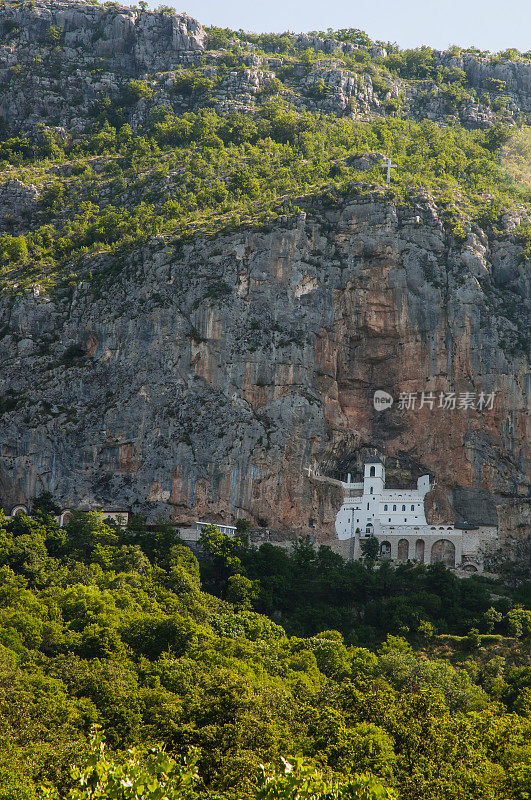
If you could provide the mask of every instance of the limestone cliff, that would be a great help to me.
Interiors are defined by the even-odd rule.
[[[427,501],[430,520],[499,524],[502,536],[520,541],[529,524],[529,377],[525,367],[529,349],[529,193],[514,181],[510,211],[488,193],[511,182],[493,156],[500,129],[531,120],[531,64],[529,54],[419,51],[405,54],[355,33],[351,40],[307,34],[265,37],[209,30],[185,14],[64,0],[0,4],[0,260],[0,458],[0,505],[9,508],[49,489],[64,506],[118,506],[188,522],[204,516],[229,522],[241,516],[286,535],[313,533],[319,540],[334,536],[334,519],[342,501],[339,477],[359,471],[367,455],[382,455],[390,485],[407,485],[429,471],[437,482]],[[326,125],[358,129],[380,126],[388,115],[409,141],[426,145],[400,164],[400,192],[383,187],[382,159],[390,143],[385,128],[338,151],[333,137],[317,143],[292,121],[313,119],[314,131]],[[438,199],[418,189],[420,160],[436,162]],[[478,190],[475,214],[457,212],[471,203],[460,179],[473,159]],[[452,136],[457,129],[465,142],[450,158],[428,144]],[[393,406],[380,412],[372,405],[376,388],[393,395]],[[275,187],[256,168],[276,158]],[[425,140],[411,139],[416,120],[433,120],[425,128]],[[440,408],[440,397],[455,393],[456,407]],[[253,116],[270,127],[246,131]],[[210,236],[201,234],[210,215],[215,218]],[[78,246],[73,219],[87,237]],[[240,225],[241,212],[256,224]],[[415,408],[399,398],[415,396]],[[223,125],[209,130],[214,115]]]
[[[309,476],[308,467],[335,478],[360,466],[365,456],[376,450],[386,458],[389,478],[405,481],[430,471],[458,515],[464,509],[460,487],[482,491],[501,517],[503,535],[522,535],[528,486],[529,384],[525,368],[530,283],[510,228],[491,236],[474,226],[462,242],[446,229],[430,196],[422,193],[411,206],[397,207],[377,191],[370,198],[349,197],[328,211],[318,198],[299,213],[263,229],[249,226],[185,244],[162,238],[116,263],[103,254],[97,267],[103,278],[46,294],[37,290],[5,299],[0,306],[3,412],[0,422],[0,494],[7,507],[49,488],[66,505],[119,505],[145,511],[151,516],[169,513],[180,522],[218,515],[228,521],[242,514],[258,525],[327,537],[333,535],[333,521],[341,500],[339,489]],[[399,408],[399,393],[494,392],[493,409]],[[376,412],[371,399],[376,387],[387,391],[396,399],[391,409]]]

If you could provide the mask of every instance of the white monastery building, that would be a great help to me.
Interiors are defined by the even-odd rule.
[[[379,558],[404,562],[409,560],[424,563],[442,562],[451,567],[458,567],[468,572],[482,572],[481,550],[497,540],[497,526],[465,526],[461,528],[450,525],[429,525],[426,520],[424,503],[426,495],[433,485],[428,474],[418,478],[416,489],[385,489],[385,467],[377,456],[365,462],[363,482],[354,483],[349,474],[347,482],[341,482],[344,490],[344,500],[336,519],[336,532],[340,540],[351,540],[350,557],[358,560],[362,555],[361,542],[374,535],[379,543]]]

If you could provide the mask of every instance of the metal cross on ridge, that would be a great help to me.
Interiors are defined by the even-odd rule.
[[[390,183],[391,173],[391,168],[397,167],[397,164],[392,163],[392,158],[388,157],[385,163],[383,164],[387,167],[387,171],[386,182],[389,186]]]

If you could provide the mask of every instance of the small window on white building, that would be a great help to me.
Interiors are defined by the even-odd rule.
[[[367,504],[367,510],[369,510],[369,501]]]
[[[411,505],[411,511],[414,511],[415,510],[415,506],[413,505]]]
[[[404,505],[402,505],[402,511],[405,511],[406,510],[406,506]]]
[[[393,505],[393,511],[396,511],[396,505]]]
[[[384,505],[384,510],[387,511],[388,509],[388,505],[386,505],[388,504]]]
[[[370,489],[370,493],[372,496],[373,492],[373,488],[371,485]]]

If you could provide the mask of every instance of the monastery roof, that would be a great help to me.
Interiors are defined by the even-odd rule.
[[[364,462],[366,463],[364,464],[384,464],[378,456],[374,456]]]

